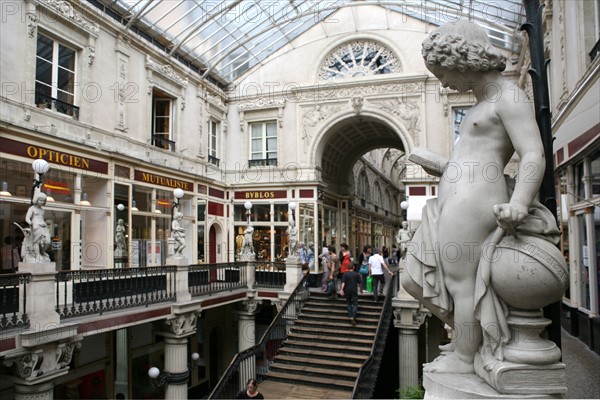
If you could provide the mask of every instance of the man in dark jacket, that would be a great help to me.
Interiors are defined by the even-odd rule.
[[[360,289],[362,280],[361,275],[354,270],[354,265],[350,264],[348,267],[348,270],[344,275],[342,279],[342,284],[340,292],[341,295],[346,297],[346,301],[348,312],[348,316],[350,317],[352,325],[356,325],[356,318],[358,307],[358,290]]]

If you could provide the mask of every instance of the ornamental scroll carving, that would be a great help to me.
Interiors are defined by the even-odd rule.
[[[188,80],[175,72],[172,66],[168,64],[160,64],[153,60],[147,55],[145,67],[157,73],[175,83],[180,86],[185,88],[188,84]]]
[[[197,317],[196,313],[191,313],[187,314],[178,315],[174,318],[169,319],[164,322],[165,326],[168,330],[176,335],[186,335],[195,332],[196,328],[197,321]]]
[[[286,99],[268,100],[261,98],[253,102],[239,103],[237,106],[239,114],[240,120],[240,129],[243,133],[245,125],[245,114],[247,111],[262,110],[266,109],[277,108],[278,111],[277,116],[278,126],[283,128],[283,111],[286,105]]]
[[[249,313],[253,314],[257,311],[259,306],[262,304],[262,300],[251,299],[247,299],[243,301],[243,306],[245,311]]]
[[[417,135],[421,132],[421,114],[419,106],[416,101],[407,101],[400,98],[396,98],[376,103],[381,106],[381,109],[400,118],[408,132]]]
[[[79,13],[75,11],[70,1],[52,0],[38,0],[38,3],[51,10],[60,16],[70,21],[77,26],[83,29],[97,37],[99,34],[99,25],[88,20],[82,17]]]
[[[12,357],[6,357],[3,361],[3,366],[11,369],[13,375],[20,378],[28,380],[34,379],[43,374],[41,368],[44,358],[42,350],[36,350],[36,351]]]
[[[329,105],[318,105],[304,109],[302,117],[302,136],[301,138],[303,143],[304,153],[306,153],[317,126],[334,114],[341,110],[341,106]]]

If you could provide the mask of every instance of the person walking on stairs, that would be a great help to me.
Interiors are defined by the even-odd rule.
[[[358,291],[360,290],[362,283],[361,275],[354,270],[354,265],[350,264],[347,271],[342,278],[342,283],[340,293],[340,295],[346,297],[346,301],[348,313],[352,326],[356,325],[356,319],[358,308]]]

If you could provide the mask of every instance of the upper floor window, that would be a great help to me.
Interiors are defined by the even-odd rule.
[[[78,117],[79,112],[79,108],[74,106],[75,98],[74,90],[75,82],[76,51],[42,34],[38,34],[37,40],[36,59],[35,102],[39,107],[43,107],[52,108],[59,112],[73,116]]]
[[[380,43],[369,40],[355,40],[348,43],[343,44],[331,52],[329,56],[325,58],[321,66],[319,74],[319,79],[332,79],[358,77],[377,75],[402,71],[399,61],[394,52]]]
[[[208,159],[212,164],[219,165],[219,161],[217,149],[218,143],[218,137],[219,123],[215,121],[210,120],[208,123]]]
[[[173,129],[174,123],[173,119],[174,115],[173,99],[158,89],[153,89],[152,102],[153,105],[152,110],[152,142],[154,146],[168,150],[175,151],[175,143],[173,139],[174,134]]]
[[[275,121],[267,121],[265,122],[254,123],[250,124],[251,140],[250,160],[249,163],[250,166],[261,165],[277,165],[277,125]]]
[[[460,139],[460,132],[459,128],[468,111],[470,107],[455,107],[453,110],[453,145],[457,143]]]

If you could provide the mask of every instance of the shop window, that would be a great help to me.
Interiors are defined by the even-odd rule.
[[[591,157],[590,166],[590,171],[591,197],[600,197],[600,151]]]
[[[174,106],[173,108],[174,99],[163,92],[155,88],[152,94],[152,144],[157,147],[167,150],[175,151],[175,145],[173,128],[174,126]]]
[[[588,310],[590,309],[590,258],[589,243],[587,234],[586,223],[584,214],[577,215],[577,225],[579,233],[580,252],[579,257],[581,266],[579,272],[580,306]]]
[[[217,149],[218,143],[218,132],[220,128],[220,124],[218,122],[210,120],[212,121],[208,121],[208,161],[214,165],[219,166],[220,161],[218,157],[218,153]]]
[[[205,263],[205,221],[206,203],[199,203],[197,206],[197,263]]]
[[[277,126],[275,121],[267,121],[265,122],[254,123],[250,124],[251,144],[249,167],[258,166],[277,165]]]
[[[600,51],[600,0],[591,0],[582,2],[583,12],[583,29],[585,52],[589,53],[589,58],[586,59],[586,66],[590,65]]]
[[[38,107],[51,109],[78,118],[79,116],[79,107],[74,105],[75,101],[74,89],[75,87],[75,72],[76,52],[75,50],[44,35],[38,34],[37,40],[36,59],[35,98],[35,102]]]

